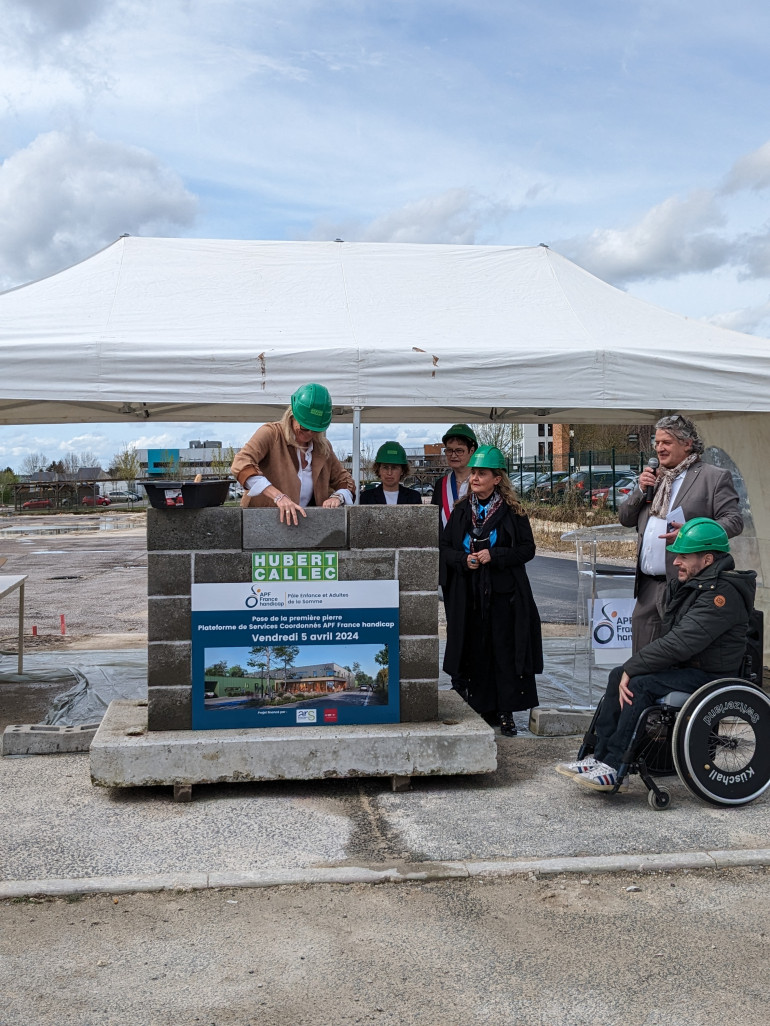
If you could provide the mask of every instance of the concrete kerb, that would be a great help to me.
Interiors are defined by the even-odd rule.
[[[21,900],[38,897],[70,897],[94,894],[118,894],[292,886],[372,884],[443,881],[453,879],[498,879],[521,876],[545,877],[566,874],[638,873],[643,874],[689,870],[719,870],[728,868],[770,866],[770,849],[745,849],[747,850],[576,857],[518,860],[435,862],[416,864],[391,865],[380,869],[369,866],[350,866],[281,871],[192,873],[14,881],[0,881],[0,900]]]

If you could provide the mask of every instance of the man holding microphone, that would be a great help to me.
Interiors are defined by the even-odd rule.
[[[655,448],[657,456],[640,475],[637,487],[618,509],[619,520],[624,526],[636,528],[638,536],[637,563],[634,594],[637,600],[632,619],[632,649],[634,653],[660,636],[666,582],[677,577],[671,553],[667,551],[683,523],[697,517],[707,517],[716,521],[730,538],[739,535],[744,530],[738,497],[729,472],[702,462],[703,443],[693,422],[679,414],[662,417],[655,425]]]

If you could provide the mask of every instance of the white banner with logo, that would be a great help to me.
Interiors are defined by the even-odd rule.
[[[608,598],[588,599],[592,649],[597,653],[608,649],[621,650],[626,649],[630,651],[632,643],[631,620],[636,600],[631,597],[620,597]]]

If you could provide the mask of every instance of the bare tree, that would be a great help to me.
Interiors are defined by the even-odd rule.
[[[74,478],[81,467],[95,467],[100,466],[101,461],[97,455],[92,451],[86,450],[79,453],[71,452],[66,454],[61,461],[67,475]]]
[[[40,452],[34,452],[26,455],[21,462],[21,473],[24,475],[30,475],[43,470],[48,465],[49,461],[46,455]]]
[[[652,425],[637,425],[579,424],[574,426],[573,450],[577,453],[607,451],[613,449],[620,453],[626,453],[651,450]],[[635,441],[629,442],[629,435],[637,437]]]
[[[523,429],[521,425],[498,422],[490,422],[481,424],[471,425],[477,438],[479,445],[489,445],[497,447],[508,460],[516,460],[522,458],[521,444],[523,440]]]

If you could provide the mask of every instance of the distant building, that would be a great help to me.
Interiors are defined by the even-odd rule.
[[[186,448],[158,448],[137,450],[142,474],[148,477],[190,479],[199,473],[204,477],[226,477],[229,473],[229,461],[224,454],[222,442],[218,440],[191,440]]]

